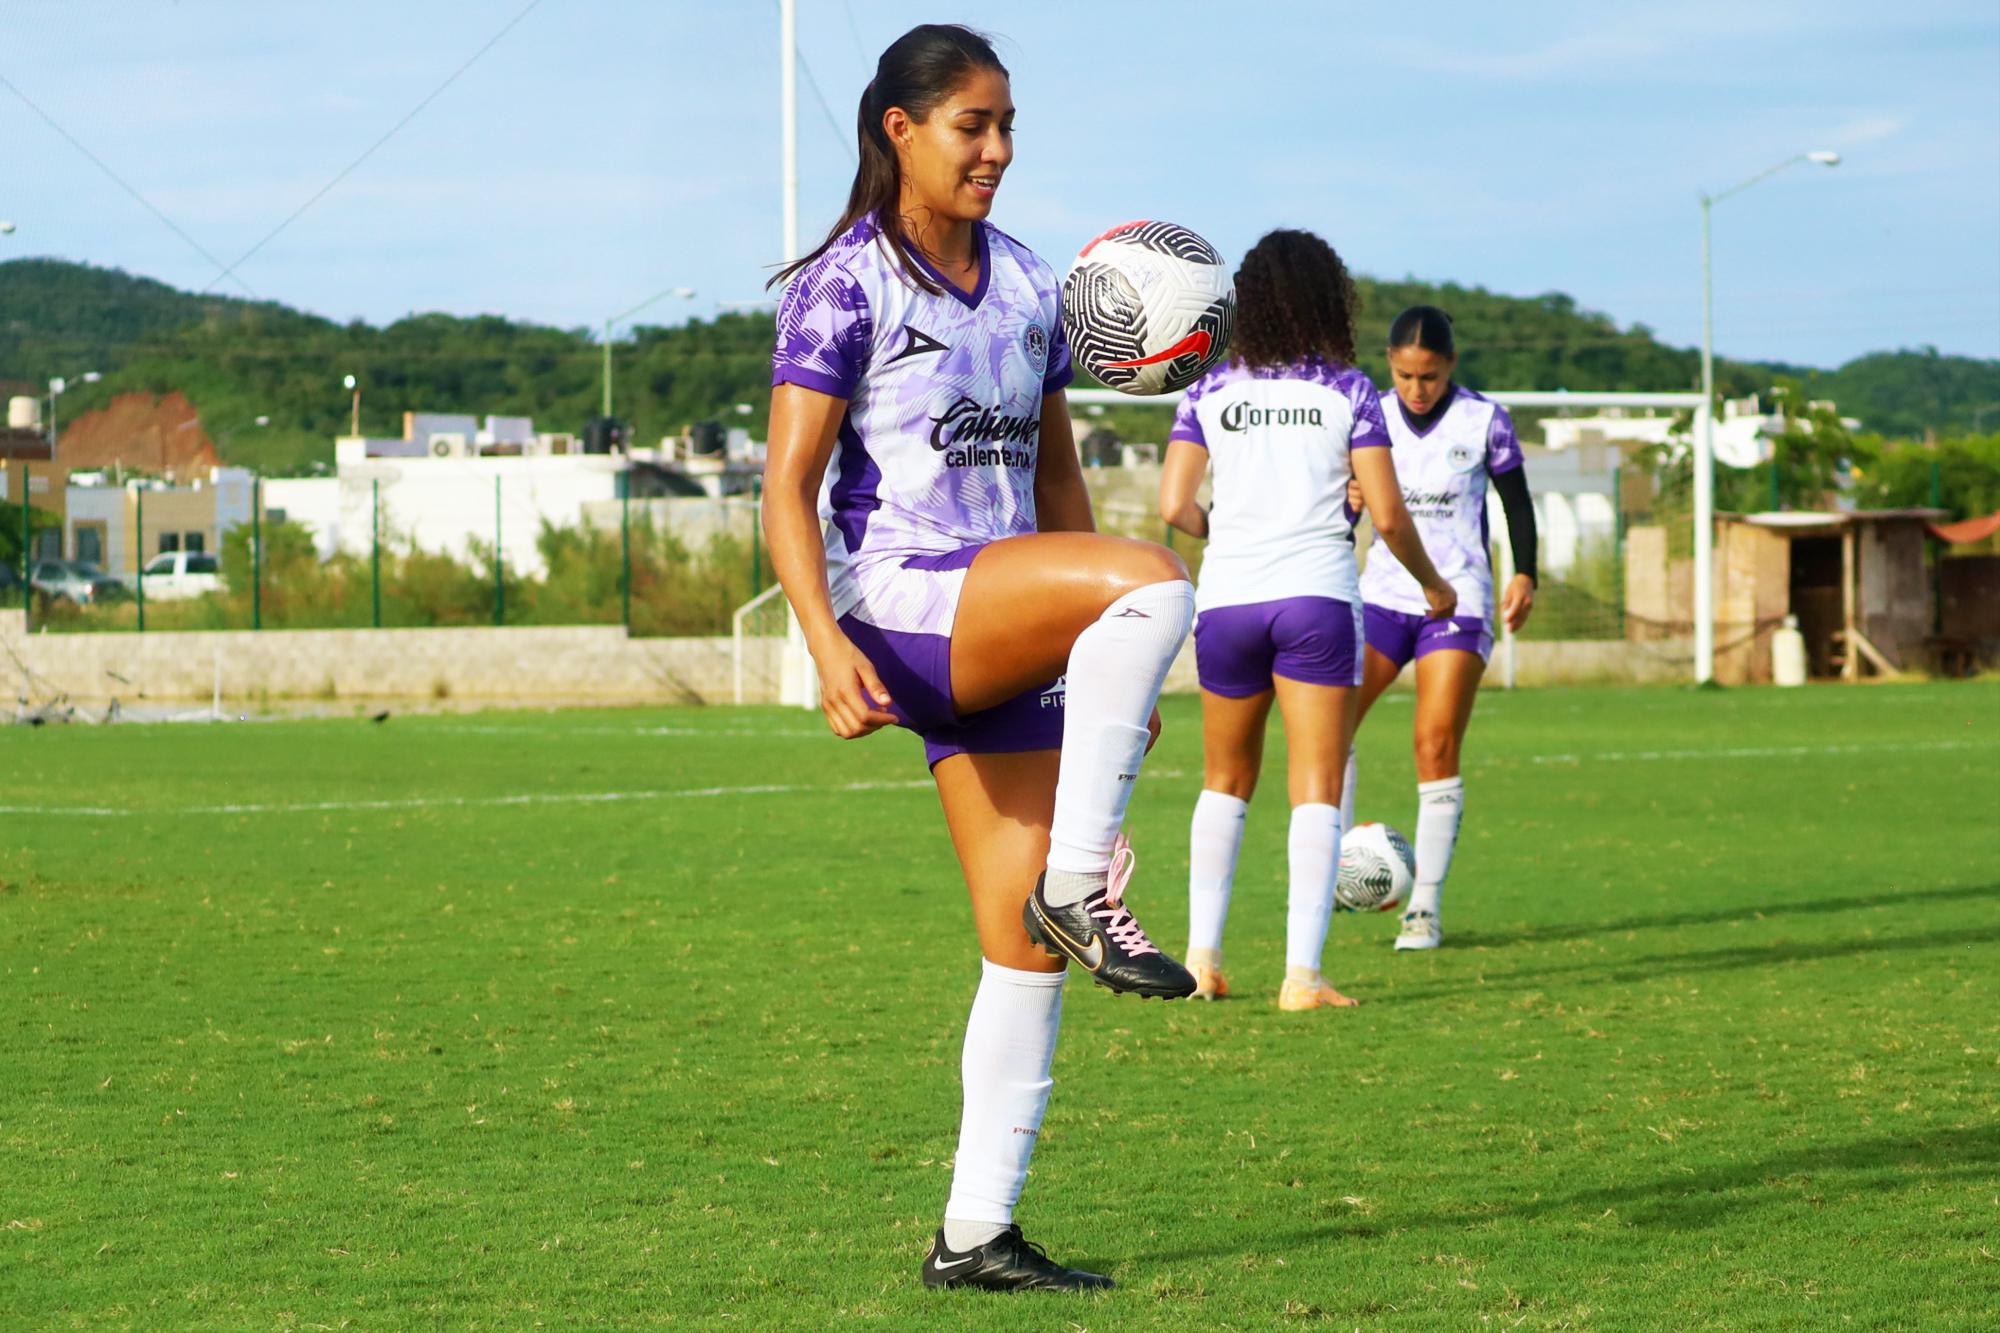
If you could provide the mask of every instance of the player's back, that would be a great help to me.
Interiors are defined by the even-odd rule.
[[[1356,595],[1352,526],[1345,506],[1351,447],[1387,446],[1376,392],[1363,374],[1349,367],[1316,360],[1292,367],[1256,370],[1233,362],[1212,370],[1188,392],[1173,437],[1202,443],[1209,451],[1213,478],[1208,540],[1197,590],[1197,606],[1203,609],[1310,595],[1352,601]]]

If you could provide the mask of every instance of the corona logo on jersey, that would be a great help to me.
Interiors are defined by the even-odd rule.
[[[1304,426],[1323,427],[1322,413],[1318,407],[1258,407],[1240,401],[1227,406],[1220,415],[1219,422],[1223,429],[1234,432],[1263,427]]]

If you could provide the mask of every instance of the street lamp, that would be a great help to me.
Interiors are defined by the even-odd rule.
[[[0,220],[0,235],[5,235],[15,233],[16,227],[13,222],[5,220]]]
[[[1794,165],[1807,162],[1833,168],[1841,162],[1839,153],[1829,150],[1816,150],[1793,155],[1720,192],[1700,195],[1702,235],[1703,325],[1701,366],[1703,408],[1697,431],[1693,486],[1695,537],[1693,578],[1695,675],[1697,683],[1707,683],[1713,676],[1714,637],[1713,592],[1713,436],[1715,408],[1713,366],[1711,232],[1712,205]]]
[[[57,416],[57,400],[70,386],[70,382],[62,377],[53,377],[48,381],[49,413],[48,433],[52,465],[55,460],[58,441]],[[90,384],[99,382],[102,377],[98,371],[88,371],[77,377],[80,382]]]
[[[346,374],[343,379],[343,386],[351,392],[351,414],[350,437],[359,437],[358,419],[360,396],[357,377],[352,374]]]
[[[671,297],[693,300],[697,292],[689,286],[674,286],[659,292],[627,310],[605,320],[602,344],[603,365],[601,415],[607,418],[612,415],[612,378],[613,374],[612,345],[613,327],[657,302]]]

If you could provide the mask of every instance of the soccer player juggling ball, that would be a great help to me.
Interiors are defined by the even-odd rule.
[[[1449,315],[1435,307],[1417,305],[1398,314],[1389,331],[1388,355],[1395,392],[1385,415],[1405,503],[1433,560],[1459,593],[1458,614],[1441,621],[1426,618],[1418,581],[1391,550],[1371,549],[1361,580],[1366,648],[1360,707],[1363,716],[1409,662],[1417,663],[1414,750],[1419,802],[1415,841],[1415,884],[1395,944],[1397,950],[1434,950],[1441,941],[1441,894],[1457,839],[1464,800],[1460,755],[1478,687],[1492,646],[1493,576],[1488,548],[1486,497],[1489,481],[1501,499],[1516,570],[1501,598],[1499,611],[1510,630],[1522,628],[1532,608],[1536,581],[1536,526],[1519,444],[1505,408],[1453,381],[1457,350]],[[1353,818],[1357,774],[1350,755],[1342,799],[1345,819]]]
[[[1123,901],[1131,850],[1114,843],[1155,725],[1155,700],[1193,618],[1193,591],[1181,560],[1160,545],[1096,534],[1062,391],[1072,375],[1055,274],[1040,258],[985,220],[1014,154],[1010,78],[985,38],[955,25],[920,25],[890,45],[859,102],[859,162],[847,207],[823,244],[789,268],[778,323],[763,519],[775,568],[809,642],[830,728],[850,739],[896,723],[920,734],[971,899],[983,966],[962,1050],[963,1109],[950,1198],[921,1274],[927,1285],[1075,1289],[1109,1285],[1109,1279],[1055,1264],[1012,1221],[1047,1102],[1066,966],[1073,962],[1113,991],[1177,998],[1193,991],[1193,978],[1149,940]]]
[[[1249,802],[1258,780],[1267,718],[1275,698],[1286,728],[1291,803],[1286,973],[1278,1004],[1289,1011],[1353,1004],[1321,978],[1321,962],[1340,860],[1342,783],[1360,699],[1362,620],[1347,502],[1350,482],[1368,498],[1380,535],[1414,573],[1419,605],[1437,616],[1452,613],[1458,594],[1432,566],[1404,509],[1378,392],[1354,363],[1354,285],[1341,259],[1324,240],[1308,231],[1279,230],[1262,237],[1234,275],[1239,309],[1230,358],[1195,382],[1177,411],[1161,479],[1161,508],[1167,522],[1207,541],[1197,594],[1196,651],[1204,720],[1204,781],[1190,824],[1190,965],[1200,997],[1216,999],[1229,992],[1222,970],[1222,934]],[[1197,505],[1196,490],[1212,469],[1212,508]]]

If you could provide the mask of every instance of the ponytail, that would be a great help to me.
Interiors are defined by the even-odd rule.
[[[857,115],[857,165],[847,204],[823,241],[811,253],[785,264],[766,286],[782,285],[821,256],[860,219],[873,217],[883,243],[896,259],[905,276],[927,293],[938,294],[942,289],[914,260],[900,211],[901,175],[900,161],[882,123],[888,109],[899,106],[919,124],[975,69],[991,69],[1005,76],[1007,72],[986,37],[960,25],[924,24],[911,29],[887,48],[878,61],[876,73],[862,92]]]

